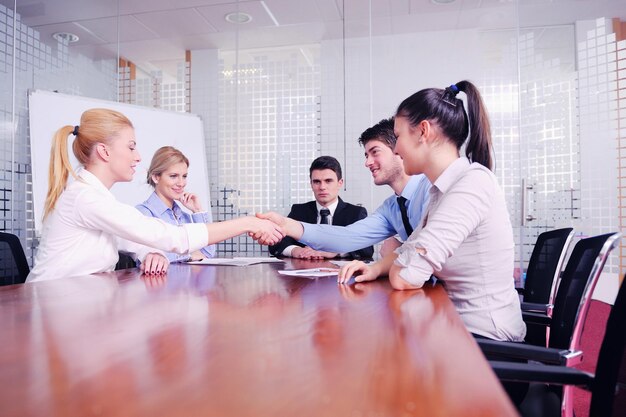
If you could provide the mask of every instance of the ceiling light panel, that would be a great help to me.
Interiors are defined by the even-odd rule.
[[[264,8],[260,1],[254,1],[250,2],[241,2],[237,4],[233,3],[202,7],[197,8],[198,12],[219,32],[225,32],[237,30],[237,29],[246,30],[259,27],[270,26],[275,26],[273,21]],[[237,11],[246,13],[252,17],[251,21],[243,25],[236,25],[225,20],[225,16],[229,14]]]

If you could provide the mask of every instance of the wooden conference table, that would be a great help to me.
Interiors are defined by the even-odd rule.
[[[291,260],[284,264],[262,264],[243,267],[226,266],[172,265],[165,279],[145,279],[135,270],[0,288],[0,416],[13,416],[281,416],[507,416],[517,414],[440,285],[406,292],[392,290],[387,280],[350,286],[338,286],[334,278],[309,279],[280,276],[275,270],[306,268],[325,264],[319,262]]]

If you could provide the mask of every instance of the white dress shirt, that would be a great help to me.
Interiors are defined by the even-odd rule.
[[[478,163],[470,163],[467,158],[461,157],[450,165],[438,178],[431,189],[430,202],[422,223],[396,252],[399,256],[395,264],[401,267],[400,276],[409,283],[420,286],[433,275],[443,282],[450,297],[466,326],[470,332],[496,340],[521,341],[525,338],[526,327],[522,319],[519,297],[514,287],[513,273],[514,265],[514,245],[512,229],[504,197],[492,172]],[[417,252],[416,248],[423,248],[426,252],[422,255]]]
[[[329,225],[332,225],[332,220],[335,212],[338,205],[339,199],[337,199],[327,207],[323,206],[316,201],[317,215],[317,219],[316,224],[320,224],[321,219],[320,212],[321,209],[327,209],[330,211],[330,215],[327,217]],[[300,246],[294,245],[289,245],[283,251],[281,255],[291,257],[292,251]]]
[[[113,271],[118,258],[118,250],[137,254],[142,261],[149,252],[161,252],[152,248],[180,253],[186,253],[205,247],[208,242],[208,234],[205,224],[186,224],[179,226],[170,225],[159,219],[144,216],[135,207],[119,202],[97,177],[83,168],[79,173],[79,180],[73,181],[67,186],[43,224],[42,239],[38,248],[34,267],[27,278],[27,282],[86,275],[99,272]]]

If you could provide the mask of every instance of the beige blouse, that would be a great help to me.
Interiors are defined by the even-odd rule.
[[[413,285],[420,286],[433,275],[443,282],[452,301],[469,331],[496,340],[521,341],[525,338],[526,327],[522,319],[519,298],[514,287],[513,271],[514,265],[514,246],[512,229],[504,197],[493,173],[485,167],[477,163],[470,163],[467,158],[461,157],[450,165],[436,181],[430,191],[430,202],[422,224],[396,252],[399,256],[395,263],[401,267],[400,276]],[[415,248],[425,248],[425,254],[419,254]]]

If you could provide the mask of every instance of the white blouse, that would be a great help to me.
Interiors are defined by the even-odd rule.
[[[421,227],[415,230],[404,245],[396,250],[398,257],[395,264],[401,267],[400,276],[412,285],[421,286],[433,275],[444,283],[446,290],[469,331],[496,340],[523,341],[527,329],[522,319],[519,297],[514,287],[513,271],[514,267],[514,245],[512,229],[504,197],[492,172],[478,163],[470,163],[467,158],[461,157],[450,165],[438,178],[431,189],[430,202]],[[423,248],[426,252],[422,256],[415,248]]]
[[[78,175],[80,179],[69,184],[58,200],[54,209],[48,216],[43,224],[42,238],[35,259],[35,265],[27,278],[29,282],[85,275],[113,270],[118,259],[118,250],[133,253],[142,261],[149,252],[169,251],[184,253],[191,252],[206,246],[208,242],[208,234],[205,224],[186,224],[179,226],[171,225],[159,219],[144,216],[135,207],[119,202],[97,177],[83,168]]]

